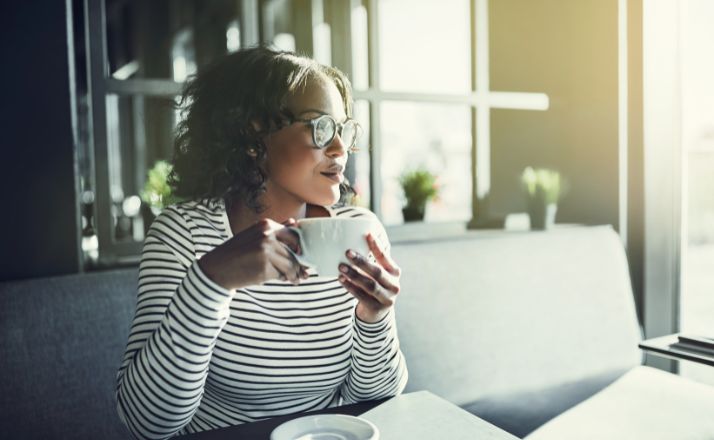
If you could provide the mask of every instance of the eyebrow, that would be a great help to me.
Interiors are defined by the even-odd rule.
[[[317,109],[306,109],[297,114],[298,117],[306,113],[317,113],[321,115],[330,115],[330,114],[324,111]],[[338,121],[338,122],[342,122],[346,121],[351,118],[347,116],[344,117],[346,118],[342,121]]]

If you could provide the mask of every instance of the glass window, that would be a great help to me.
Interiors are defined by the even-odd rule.
[[[708,56],[714,32],[710,24],[714,19],[714,3],[704,0],[692,0],[682,3],[682,70],[682,140],[684,168],[683,179],[684,229],[682,248],[682,282],[680,312],[682,332],[714,338],[714,274],[712,270],[714,259],[714,163],[714,107],[714,61]],[[680,362],[680,370],[683,375],[714,385],[714,368],[689,362]]]
[[[192,68],[203,66],[219,55],[235,47],[238,28],[230,25],[238,20],[240,3],[232,0],[212,0],[208,1],[194,0],[183,1],[177,0],[153,1],[127,0],[106,0],[107,45],[110,74],[117,79],[140,78],[171,79],[182,81]]]
[[[393,224],[402,223],[403,192],[398,180],[403,171],[419,167],[424,167],[437,176],[437,183],[440,189],[439,198],[427,204],[425,216],[426,222],[445,221],[468,221],[471,217],[471,139],[470,110],[468,106],[430,103],[392,102],[384,102],[381,107],[381,144],[382,210],[384,223]]]
[[[379,22],[379,64],[381,86],[384,90],[439,93],[470,93],[470,39],[469,0],[451,0],[424,2],[415,2],[408,0],[380,0],[378,4]]]
[[[370,136],[370,110],[369,103],[364,100],[356,100],[354,107],[354,117],[359,123],[363,130],[362,134],[358,141],[357,146],[360,150],[353,155],[355,173],[352,184],[358,196],[357,204],[364,207],[370,208],[371,192],[370,176],[371,172],[370,159],[371,151]]]
[[[309,9],[299,7],[298,3],[288,0],[273,0],[261,2],[262,19],[261,24],[261,40],[279,50],[294,51],[300,51],[306,53],[312,53],[313,49],[312,45],[311,14]]]
[[[352,55],[353,71],[352,84],[355,90],[364,90],[369,88],[369,72],[368,49],[368,16],[366,7],[363,5],[358,5],[352,9],[351,21],[352,31]]]
[[[106,100],[107,104],[107,134],[109,189],[112,206],[113,238],[115,242],[130,241],[142,241],[144,237],[144,215],[139,210],[141,204],[139,199],[147,179],[147,172],[158,160],[169,160],[173,155],[173,129],[175,122],[174,101],[169,98],[151,98],[140,96],[126,96],[108,95]]]

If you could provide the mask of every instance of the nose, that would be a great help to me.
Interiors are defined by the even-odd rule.
[[[331,142],[325,149],[326,154],[331,157],[339,157],[347,154],[347,148],[343,141],[338,131],[335,135]]]

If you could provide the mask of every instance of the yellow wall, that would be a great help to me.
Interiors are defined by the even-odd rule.
[[[617,225],[618,215],[618,32],[618,0],[493,0],[489,2],[490,26],[490,70],[491,90],[547,93],[550,99],[550,109],[545,112],[497,109],[491,112],[492,177],[492,212],[501,214],[524,210],[525,204],[520,196],[519,175],[527,165],[551,167],[560,171],[570,182],[570,193],[560,204],[557,221]]]

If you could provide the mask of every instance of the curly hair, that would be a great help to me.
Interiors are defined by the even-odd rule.
[[[317,78],[331,80],[340,92],[347,116],[352,116],[352,92],[350,83],[346,76],[338,69],[320,64],[312,59],[291,52],[277,51],[261,46],[237,51],[219,58],[188,81],[178,103],[182,117],[177,127],[174,145],[173,168],[168,180],[174,195],[187,199],[240,197],[249,208],[258,214],[267,209],[258,200],[266,188],[267,174],[265,170],[266,147],[261,139],[267,134],[288,125],[293,117],[287,106],[288,98],[306,86],[308,81]],[[346,179],[340,186],[341,195],[338,204],[352,204],[355,191]],[[258,155],[252,157],[246,153],[253,148]],[[259,130],[252,122],[258,122]]]

